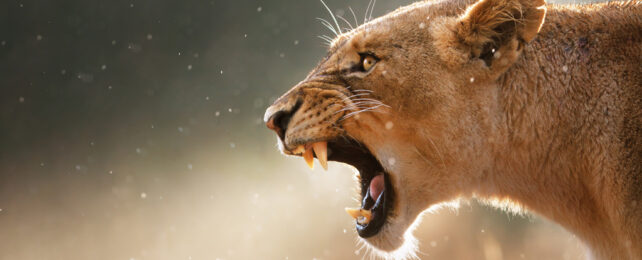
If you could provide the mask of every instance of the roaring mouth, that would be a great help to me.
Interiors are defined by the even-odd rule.
[[[357,169],[359,173],[358,178],[360,182],[361,194],[361,207],[357,208],[346,208],[346,212],[355,219],[356,225],[356,229],[360,237],[365,238],[371,237],[380,232],[387,220],[394,204],[394,193],[389,175],[384,170],[382,166],[375,156],[363,145],[355,140],[343,137],[339,137],[331,140],[303,144],[299,145],[291,151],[283,151],[287,154],[298,155],[302,156],[311,169],[313,166],[313,158],[317,158],[321,166],[327,170],[327,161],[335,161],[345,163],[351,165]]]

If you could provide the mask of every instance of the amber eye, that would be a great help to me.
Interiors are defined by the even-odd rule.
[[[377,61],[373,56],[368,55],[364,57],[362,63],[362,67],[364,71],[368,71],[375,65]]]

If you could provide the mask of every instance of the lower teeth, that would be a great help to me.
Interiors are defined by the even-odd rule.
[[[352,217],[356,219],[358,223],[362,225],[367,224],[372,220],[372,214],[371,210],[367,210],[358,208],[346,208],[346,212]]]

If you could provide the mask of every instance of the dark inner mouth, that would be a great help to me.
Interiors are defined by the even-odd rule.
[[[388,174],[384,170],[381,164],[367,148],[358,142],[347,138],[341,138],[333,141],[328,141],[328,160],[341,162],[349,164],[355,167],[360,172],[360,179],[362,202],[361,208],[372,212],[372,219],[366,224],[362,224],[357,221],[356,228],[359,235],[364,238],[370,237],[375,235],[381,230],[387,219],[387,215],[393,205],[394,194]]]

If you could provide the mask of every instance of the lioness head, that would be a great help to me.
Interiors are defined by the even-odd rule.
[[[281,97],[266,111],[265,122],[278,134],[280,150],[285,154],[303,156],[310,164],[315,156],[324,168],[328,160],[350,164],[359,171],[362,202],[361,208],[347,210],[355,219],[358,235],[380,251],[391,252],[399,248],[409,236],[407,231],[423,211],[435,204],[471,194],[480,180],[488,177],[485,168],[489,161],[486,145],[488,133],[494,131],[491,117],[484,116],[492,113],[497,95],[490,87],[518,58],[524,46],[536,36],[545,16],[544,0],[483,0],[475,3],[465,0],[423,2],[404,7],[340,35],[333,40],[327,55],[306,78]]]

